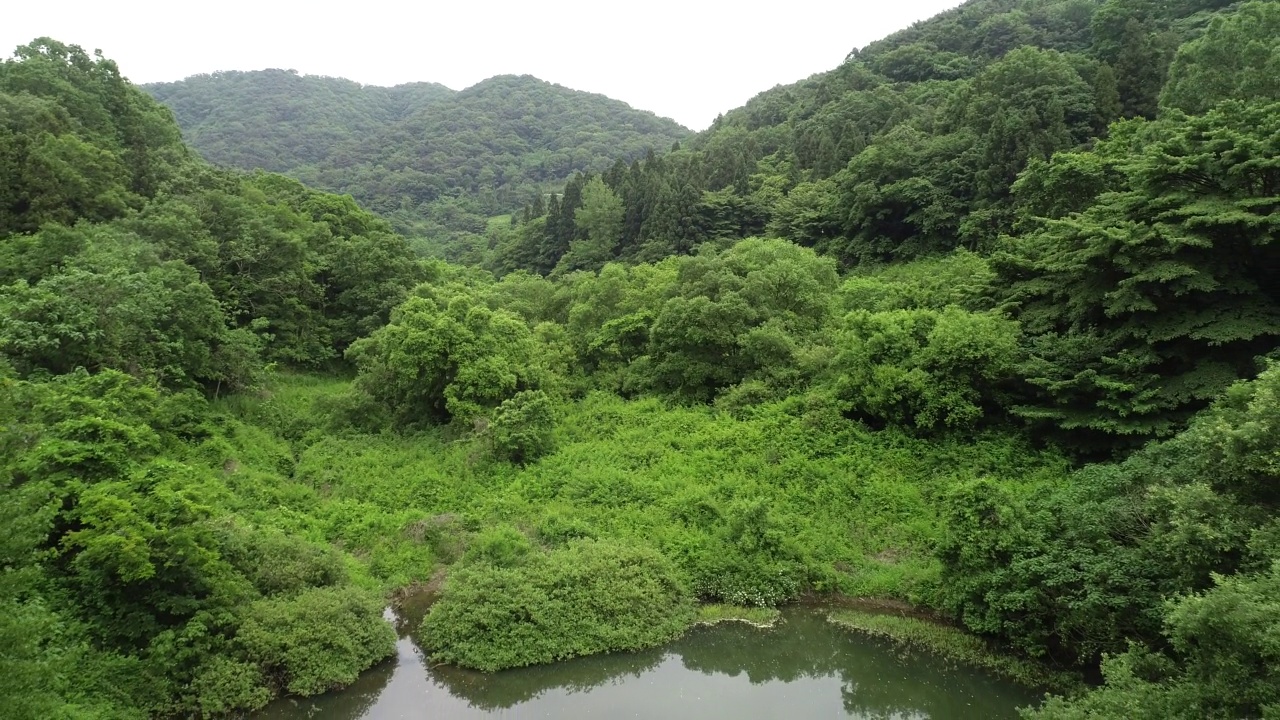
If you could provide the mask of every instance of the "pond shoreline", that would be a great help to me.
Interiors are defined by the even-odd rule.
[[[1041,661],[1016,655],[996,647],[986,640],[946,622],[940,622],[927,616],[923,617],[886,612],[878,608],[869,610],[843,604],[825,613],[828,622],[851,631],[887,641],[903,651],[921,651],[948,661],[981,669],[1029,688],[1060,694],[1073,694],[1086,687],[1079,671],[1057,668]]]
[[[424,605],[406,596],[398,660],[373,668],[348,689],[314,697],[283,700],[254,717],[258,720],[376,720],[429,714],[460,719],[505,717],[515,707],[521,714],[577,720],[605,716],[624,706],[634,716],[702,720],[725,716],[726,711],[745,720],[762,720],[786,715],[857,718],[907,710],[935,720],[959,720],[976,716],[1012,720],[1018,707],[1036,702],[1035,692],[986,671],[940,660],[925,652],[905,654],[874,638],[846,631],[830,621],[823,609],[794,605],[783,609],[722,607],[714,610],[714,624],[704,624],[661,646],[630,652],[601,653],[558,662],[487,673],[431,663],[418,649],[414,620]],[[773,625],[761,628],[750,619],[771,616]]]
[[[1006,651],[956,625],[936,611],[895,598],[857,597],[833,593],[804,593],[791,602],[778,607],[749,607],[715,603],[698,604],[696,617],[680,636],[686,635],[694,629],[734,623],[764,630],[776,628],[782,618],[782,609],[790,607],[810,609],[823,613],[828,622],[844,629],[889,643],[902,651],[927,653],[954,663],[982,670],[1032,689],[1072,695],[1086,686],[1080,673]],[[438,571],[430,580],[401,587],[391,593],[388,601],[395,618],[394,625],[401,634],[415,633],[419,621],[438,596],[445,574]],[[420,615],[415,619],[405,618],[401,611],[409,606]]]

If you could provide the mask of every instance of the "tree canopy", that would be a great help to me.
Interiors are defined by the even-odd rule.
[[[603,170],[617,158],[637,158],[649,150],[663,150],[692,134],[676,123],[600,95],[575,91],[528,76],[498,76],[457,92],[434,83],[415,83],[387,88],[361,85],[344,79],[301,75],[279,69],[253,72],[222,72],[143,87],[172,110],[189,144],[211,162],[225,167],[276,172],[296,177],[314,187],[354,196],[362,205],[392,220],[398,229],[409,234],[437,236],[460,232],[484,233],[486,217],[509,212],[563,183],[572,173]]]
[[[1027,717],[1267,718],[1280,706],[1280,282],[1280,110],[1276,3],[1208,0],[975,0],[852,53],[837,69],[761,94],[696,137],[650,115],[525,77],[499,77],[458,93],[428,84],[382,89],[281,71],[218,74],[154,88],[210,156],[267,169],[216,168],[184,144],[174,116],[103,57],[42,37],[0,64],[0,704],[7,719],[238,717],[286,694],[312,695],[343,687],[395,649],[385,603],[405,588],[440,588],[419,640],[432,659],[487,671],[667,643],[699,617],[834,593],[910,604],[949,620],[978,646],[1103,677],[1103,683],[1025,710]]]

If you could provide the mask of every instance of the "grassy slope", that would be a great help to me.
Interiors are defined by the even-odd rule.
[[[584,535],[651,545],[676,559],[724,526],[736,502],[764,501],[772,528],[802,556],[814,589],[860,596],[886,596],[927,603],[937,568],[929,552],[939,536],[938,511],[947,491],[958,482],[984,475],[1024,490],[1063,477],[1063,464],[1055,457],[1036,455],[1012,439],[996,436],[970,443],[914,439],[893,432],[867,432],[820,408],[770,408],[749,419],[735,419],[707,408],[671,408],[656,400],[628,401],[601,393],[565,407],[558,427],[556,452],[523,469],[490,460],[485,448],[473,440],[448,441],[441,432],[414,436],[327,435],[318,431],[312,403],[345,390],[344,380],[284,375],[266,397],[223,402],[222,408],[245,423],[234,423],[233,447],[207,449],[226,465],[256,520],[340,545],[368,563],[371,573],[391,587],[429,578],[438,563],[453,561],[469,532],[499,523],[512,524],[545,544],[567,536]]]

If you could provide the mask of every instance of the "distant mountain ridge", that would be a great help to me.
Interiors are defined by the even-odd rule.
[[[249,72],[233,71],[192,76],[182,81],[145,85],[141,87],[172,110],[185,136],[210,161],[230,167],[281,172],[323,160],[335,144],[350,140],[357,134],[374,132],[457,92],[437,83],[413,83],[390,87],[366,86],[346,79],[297,74],[294,70],[269,69]]]
[[[459,202],[465,214],[482,215],[510,211],[579,171],[602,171],[619,158],[637,158],[650,150],[663,151],[694,134],[674,121],[597,94],[576,91],[529,76],[496,76],[458,92],[435,83],[415,83],[390,87],[367,86],[348,80],[273,69],[248,72],[225,72],[193,76],[182,81],[146,85],[142,88],[172,110],[188,142],[210,161],[224,166],[287,173],[320,188],[354,195],[363,204],[385,214],[397,216],[402,227],[418,220],[453,214]]]

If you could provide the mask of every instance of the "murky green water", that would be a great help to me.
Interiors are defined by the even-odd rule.
[[[422,609],[409,607],[400,623],[399,657],[366,673],[348,690],[319,697],[278,701],[257,716],[257,720],[393,720],[403,718],[708,718],[867,718],[900,720],[1017,718],[1015,708],[1033,703],[1038,696],[1018,686],[926,656],[903,655],[881,643],[833,626],[817,610],[789,609],[774,629],[761,630],[737,622],[696,629],[672,644],[652,651],[600,656],[488,675],[446,667],[430,667],[407,631],[418,622]]]

